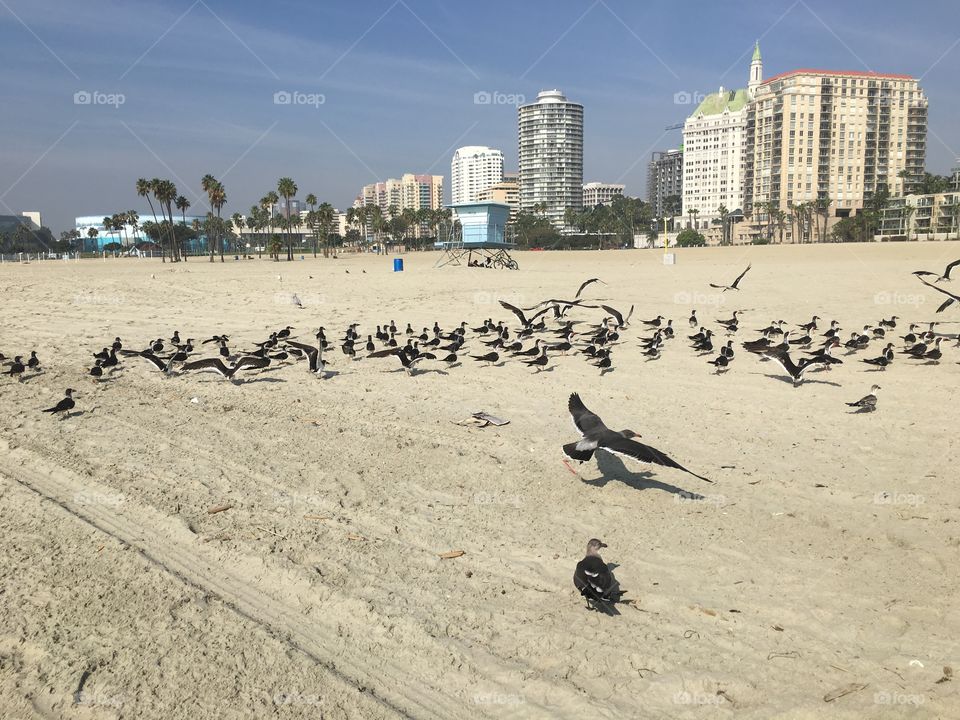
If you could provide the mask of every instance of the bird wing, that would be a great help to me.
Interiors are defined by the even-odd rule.
[[[385,349],[376,351],[368,354],[367,358],[378,358],[387,357],[393,355],[397,355],[401,354],[402,347],[393,347]]]
[[[632,439],[626,438],[619,434],[612,434],[608,437],[605,437],[598,449],[603,449],[613,453],[629,457],[644,463],[659,465],[681,470],[711,484],[713,481],[690,471],[665,454],[652,447]]]
[[[753,264],[748,264],[748,266],[734,281],[730,287],[737,288],[740,281],[747,273],[751,268]]]
[[[943,275],[944,279],[950,279],[950,274],[953,268],[960,265],[960,258],[948,264]]]
[[[217,371],[222,375],[227,376],[231,370],[218,358],[209,358],[183,364],[183,371],[213,369]]]
[[[151,353],[149,354],[141,354],[141,358],[142,357],[150,362],[158,369],[162,371],[165,371],[167,367],[166,363],[162,359]]]
[[[579,298],[581,293],[586,287],[593,283],[598,282],[603,282],[598,278],[592,278],[582,283],[574,297]]]
[[[259,357],[250,355],[250,356],[242,357],[236,364],[235,371],[246,369],[257,369],[269,366],[271,361],[269,357]]]
[[[318,348],[311,345],[290,340],[286,340],[285,344],[291,347],[299,349],[305,352],[308,356],[314,354],[318,352]]]
[[[792,378],[808,365],[801,362],[801,367],[798,367],[792,360],[786,350],[778,347],[773,347],[763,351],[759,354],[769,357],[778,363]]]
[[[572,417],[575,426],[583,436],[593,435],[594,436],[604,432],[610,432],[608,428],[598,416],[586,408],[581,399],[578,393],[572,393],[569,398],[568,403],[568,409]]]
[[[606,305],[599,306],[608,313],[614,316],[618,323],[618,326],[624,326],[624,319],[621,313],[614,308]]]
[[[574,583],[583,596],[599,601],[610,601],[608,594],[613,585],[612,577],[605,563],[601,558],[594,556],[587,556],[577,564],[574,575]]]
[[[932,284],[920,277],[919,279],[923,284],[936,291],[947,296],[951,299],[944,303],[938,308],[936,312],[941,312],[949,306],[954,301],[960,302],[960,295],[956,295],[942,288]]]
[[[713,288],[720,289],[726,289],[728,286],[714,284],[710,282],[709,286]]]
[[[530,324],[526,318],[522,310],[500,299],[499,304],[504,308],[509,310],[515,314],[523,325],[526,326]]]

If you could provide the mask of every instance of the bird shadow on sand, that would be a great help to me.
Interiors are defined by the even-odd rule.
[[[601,474],[600,478],[590,479],[581,478],[583,483],[597,487],[603,487],[613,480],[618,480],[636,490],[656,489],[683,497],[688,500],[706,499],[703,496],[654,479],[654,473],[648,471],[634,472],[628,469],[622,460],[616,456],[606,452],[598,452],[595,457],[597,458],[597,466]]]
[[[818,384],[827,385],[835,387],[843,387],[838,383],[826,380],[804,379],[804,384]],[[764,374],[764,377],[778,380],[785,383],[793,385],[794,383],[793,379],[789,376],[770,374]]]
[[[238,385],[246,385],[256,383],[286,383],[287,381],[281,378],[267,377],[257,377],[259,378],[243,379],[236,383]]]

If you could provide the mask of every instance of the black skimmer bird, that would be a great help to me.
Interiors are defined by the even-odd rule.
[[[599,550],[608,546],[600,540],[593,538],[588,541],[585,557],[577,563],[573,577],[574,585],[587,602],[589,607],[593,604],[607,604],[616,603],[624,593],[618,586],[612,574],[600,555]]]
[[[806,333],[809,333],[817,330],[817,321],[822,318],[818,316],[814,315],[809,323],[802,324],[797,326]]]
[[[726,345],[720,347],[720,354],[725,357],[729,360],[733,359],[735,353],[733,347],[732,348],[733,342],[732,340],[728,340]]]
[[[224,344],[229,341],[229,337],[226,335],[215,335],[210,338],[203,340],[201,344],[215,343],[220,344]]]
[[[325,373],[326,365],[323,359],[323,347],[315,347],[306,344],[293,341],[287,341],[287,345],[304,353],[308,359],[308,364],[310,372],[316,375],[323,377]]]
[[[550,310],[549,306],[542,309],[529,318],[527,318],[523,310],[501,300],[499,302],[501,306],[515,314],[520,321],[524,329],[530,329],[536,319]]]
[[[611,355],[609,349],[604,356],[600,358],[598,362],[592,364],[601,370],[601,376],[613,370]]]
[[[178,354],[175,354],[166,360],[151,353],[140,353],[139,356],[147,360],[156,368],[166,375],[170,375],[175,359]],[[184,352],[183,358],[185,361],[186,355]]]
[[[436,359],[435,356],[429,353],[419,353],[412,344],[395,348],[390,348],[374,352],[367,356],[370,358],[380,358],[394,356],[398,357],[402,366],[408,375],[414,375],[416,364],[425,359]]]
[[[710,283],[710,287],[717,289],[721,289],[723,293],[729,290],[739,290],[739,283],[751,268],[753,266],[748,264],[748,267],[729,285],[721,285]]]
[[[716,374],[720,374],[728,370],[731,359],[722,354],[712,360],[708,361],[708,363],[714,366],[716,370]]]
[[[563,445],[563,451],[570,458],[582,462],[590,460],[595,452],[601,450],[635,459],[640,462],[678,469],[706,482],[713,483],[709,479],[695,474],[656,449],[633,440],[640,435],[630,430],[614,431],[609,429],[598,416],[586,408],[578,394],[574,393],[569,398],[568,405],[574,424],[582,436],[581,440]]]
[[[689,327],[695,328],[699,325],[696,315],[696,311],[695,309],[691,311],[691,314],[688,320]]]
[[[896,321],[901,318],[897,316],[892,316],[889,320],[883,319],[879,322],[879,326],[890,329],[896,329]]]
[[[858,400],[858,401],[845,404],[851,407],[857,408],[857,412],[874,412],[877,408],[877,394],[881,389],[879,385],[873,385],[869,394]]]
[[[541,354],[541,348],[542,340],[536,339],[534,345],[523,351],[521,343],[521,349],[513,351],[514,356],[519,358],[526,357],[534,357]]]
[[[36,351],[31,351],[30,356],[27,362],[26,367],[31,370],[36,371],[40,371],[40,361],[37,355]]]
[[[604,285],[603,281],[598,278],[591,278],[581,284],[577,291],[574,298],[578,300],[583,290],[591,284],[594,283],[599,282]]]
[[[616,329],[619,329],[628,327],[629,322],[634,310],[634,306],[632,304],[631,306],[626,317],[625,317],[616,309],[610,306],[604,305],[600,305],[601,308],[612,316],[616,322]]]
[[[801,358],[797,364],[791,359],[788,352],[780,347],[766,349],[762,354],[777,362],[790,376],[793,380],[794,387],[799,386],[802,382],[804,373],[811,367],[815,365],[838,363],[843,363],[839,359],[833,358],[827,354],[821,356],[808,358]]]
[[[75,406],[75,402],[72,396],[74,391],[68,387],[65,391],[65,397],[63,398],[53,407],[42,410],[42,412],[60,415],[62,419],[68,416]]]
[[[534,367],[539,374],[547,365],[549,361],[547,354],[547,346],[543,345],[540,349],[539,356],[532,360],[524,361],[524,364],[530,367]]]
[[[942,353],[940,346],[943,338],[938,336],[934,341],[934,347],[927,350],[927,352],[923,354],[922,359],[926,360],[928,364],[938,364],[942,357]]]
[[[933,276],[936,278],[934,282],[940,282],[944,280],[951,280],[950,274],[954,267],[960,266],[960,260],[955,260],[947,265],[943,274],[939,276],[937,273],[928,271],[914,271],[913,274],[919,277],[926,276]]]
[[[658,315],[657,317],[651,320],[647,320],[641,321],[643,325],[651,327],[659,328],[661,325],[663,319],[664,319],[662,315]]]
[[[94,366],[90,369],[89,374],[94,380],[95,382],[103,376],[102,362],[100,359],[97,359]]]
[[[865,363],[876,367],[883,372],[894,360],[893,343],[888,343],[882,354],[878,357],[874,358],[866,358],[861,361]]]
[[[948,307],[955,302],[960,303],[960,296],[945,290],[932,284],[920,277],[919,279],[930,288],[947,296],[947,299],[937,308],[936,312],[939,313],[943,311]]]
[[[290,331],[295,328],[291,326],[286,326],[275,334],[277,337],[281,339],[290,337]]]
[[[22,361],[22,356],[15,356],[11,362],[5,363],[10,369],[3,373],[12,377],[16,377],[22,382],[25,367]]]
[[[268,357],[244,356],[234,365],[229,367],[219,358],[208,358],[184,364],[182,368],[184,372],[195,370],[213,370],[225,378],[232,380],[237,372],[241,370],[246,370],[261,369],[268,366],[271,361]]]
[[[491,352],[486,354],[478,356],[472,354],[470,357],[479,362],[483,362],[489,365],[496,363],[500,360],[500,355],[496,352]]]

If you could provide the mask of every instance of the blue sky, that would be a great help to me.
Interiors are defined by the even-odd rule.
[[[649,2],[618,0],[487,1],[391,0],[256,3],[218,0],[0,0],[0,40],[7,64],[0,83],[5,101],[0,123],[4,150],[0,164],[0,214],[38,209],[55,232],[71,227],[76,215],[145,208],[133,191],[137,177],[169,177],[194,204],[191,212],[205,212],[198,180],[212,172],[227,187],[228,212],[245,211],[284,176],[294,177],[302,198],[309,192],[346,209],[363,184],[409,172],[449,175],[450,155],[460,145],[481,144],[502,148],[508,169],[516,168],[516,109],[509,103],[474,104],[476,92],[534,97],[541,88],[559,88],[585,106],[585,181],[625,182],[628,194],[643,195],[649,152],[679,145],[681,132],[663,128],[683,121],[692,106],[675,103],[675,95],[745,86],[752,43],[759,37],[767,76],[800,67],[907,73],[920,77],[930,103],[927,169],[946,174],[960,155],[960,7],[955,0],[925,0],[920,3],[804,0]],[[274,93],[286,91],[308,104],[275,104]],[[98,93],[89,104],[75,104],[77,92]]]

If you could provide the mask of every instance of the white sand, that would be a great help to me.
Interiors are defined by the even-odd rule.
[[[130,260],[0,266],[4,303],[0,350],[9,356],[38,349],[46,371],[22,384],[0,377],[0,714],[5,718],[477,717],[664,718],[960,717],[960,680],[939,683],[945,665],[958,667],[960,503],[957,469],[960,351],[946,343],[939,367],[898,359],[887,373],[871,373],[855,359],[794,389],[771,364],[739,351],[731,371],[721,378],[687,346],[690,298],[705,322],[748,308],[738,342],[776,318],[799,324],[816,312],[852,331],[896,313],[906,323],[932,320],[941,299],[908,274],[960,257],[960,244],[870,245],[681,250],[678,266],[664,268],[658,252],[522,253],[520,272],[433,267],[434,254],[408,254],[405,273],[391,273],[392,258],[349,257],[334,261],[163,264]],[[140,359],[127,359],[114,379],[94,386],[86,375],[91,355],[120,334],[126,347],[141,347],[156,336],[230,334],[241,347],[289,323],[308,338],[321,323],[334,339],[354,320],[364,334],[392,318],[402,327],[512,318],[494,300],[524,304],[571,295],[582,280],[596,275],[607,281],[584,292],[625,310],[635,302],[634,324],[614,353],[616,371],[602,377],[579,356],[559,357],[554,370],[535,375],[517,362],[405,376],[394,359],[351,362],[338,351],[329,355],[336,377],[318,381],[300,363],[237,387],[210,373],[165,378]],[[568,472],[559,446],[576,438],[565,405],[572,390],[614,427],[625,427],[715,483],[608,457]],[[614,618],[587,611],[572,585],[572,571],[591,535],[609,543],[604,556],[636,603]],[[637,344],[640,318],[672,316],[678,332],[660,361],[646,363]],[[67,385],[77,389],[78,416],[61,422],[37,411],[56,403]],[[844,404],[865,395],[874,381],[883,386],[878,413],[852,416]],[[451,424],[480,409],[512,420],[506,427],[478,429]],[[706,283],[730,280],[752,261],[741,293],[716,296]],[[942,313],[942,332],[960,332],[960,308]],[[824,695],[851,682],[867,686],[827,704]],[[91,670],[78,704],[73,696],[84,670]],[[283,303],[295,291],[307,307],[302,311]],[[441,561],[439,552],[464,549],[464,557]]]

